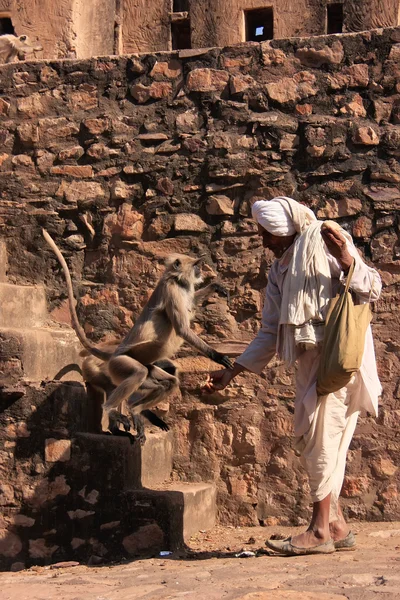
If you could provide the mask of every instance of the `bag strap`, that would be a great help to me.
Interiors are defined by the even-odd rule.
[[[346,283],[344,291],[346,294],[349,290],[350,283],[354,272],[355,266],[355,260],[354,258],[352,264],[350,267],[348,273],[346,277]],[[374,271],[368,301],[370,304],[373,290],[373,288],[375,280],[375,273]]]
[[[375,271],[374,271],[372,280],[371,287],[368,300],[369,304],[371,302],[371,298],[373,291],[375,280]]]
[[[349,288],[352,276],[353,276],[355,265],[355,259],[353,259],[353,261],[350,267],[346,277],[347,277],[346,282],[345,288],[345,292],[346,294],[349,290]]]

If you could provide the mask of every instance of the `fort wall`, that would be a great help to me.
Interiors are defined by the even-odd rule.
[[[248,342],[257,331],[271,257],[263,255],[249,209],[253,199],[289,195],[311,207],[321,219],[334,218],[351,233],[365,261],[379,269],[383,282],[382,297],[376,305],[373,325],[379,372],[384,389],[379,418],[362,417],[350,449],[343,492],[345,513],[352,519],[396,519],[400,518],[399,477],[399,319],[400,251],[398,213],[400,206],[400,30],[395,28],[354,34],[284,40],[230,47],[71,61],[18,63],[1,67],[0,128],[0,233],[9,261],[0,278],[11,284],[45,284],[48,308],[55,322],[68,321],[64,281],[57,264],[40,235],[44,225],[64,251],[79,293],[78,312],[87,332],[95,342],[110,334],[122,335],[130,327],[162,271],[162,258],[171,252],[207,252],[208,276],[217,275],[231,293],[231,302],[214,297],[201,308],[195,330],[212,344],[235,351],[235,344]],[[207,398],[197,392],[207,369],[217,366],[184,350],[182,354],[182,394],[160,407],[173,427],[175,480],[216,482],[220,521],[237,525],[256,523],[304,523],[308,517],[309,501],[306,479],[292,447],[293,389],[291,373],[274,360],[262,376],[240,376],[227,391]],[[47,473],[44,437],[30,458],[15,451],[26,436],[30,402],[29,393],[22,412],[13,409],[23,368],[17,346],[8,345],[1,358],[2,381],[8,391],[3,402],[1,444],[2,508],[35,519],[35,506],[26,514],[25,488],[38,486]],[[58,512],[60,498],[47,485],[50,505]],[[5,527],[22,536],[14,518]],[[74,481],[66,475],[66,485],[74,490]],[[31,469],[34,460],[44,466]]]

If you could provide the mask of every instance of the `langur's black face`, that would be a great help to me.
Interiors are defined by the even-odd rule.
[[[172,255],[167,262],[167,270],[173,273],[178,279],[182,279],[195,286],[203,281],[202,272],[202,263],[204,259],[203,257],[193,259],[195,258],[185,255]]]

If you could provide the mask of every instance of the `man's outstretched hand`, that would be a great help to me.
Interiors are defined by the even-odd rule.
[[[202,392],[208,394],[206,393],[211,393],[225,389],[229,384],[233,378],[241,372],[247,370],[243,366],[236,362],[231,369],[226,369],[210,372],[205,383],[202,387]]]
[[[232,374],[232,369],[225,369],[221,370],[215,371],[209,373],[206,381],[202,387],[202,393],[211,393],[218,390],[223,390],[230,382],[233,377]]]

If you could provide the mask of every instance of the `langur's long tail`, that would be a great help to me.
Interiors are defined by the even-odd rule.
[[[93,345],[87,337],[79,322],[75,307],[76,300],[74,296],[72,282],[68,266],[61,252],[48,232],[44,229],[41,230],[44,238],[56,256],[62,267],[66,281],[70,313],[71,313],[73,327],[79,339],[79,340],[86,350],[96,357],[104,361],[109,360],[113,354],[102,350]]]

